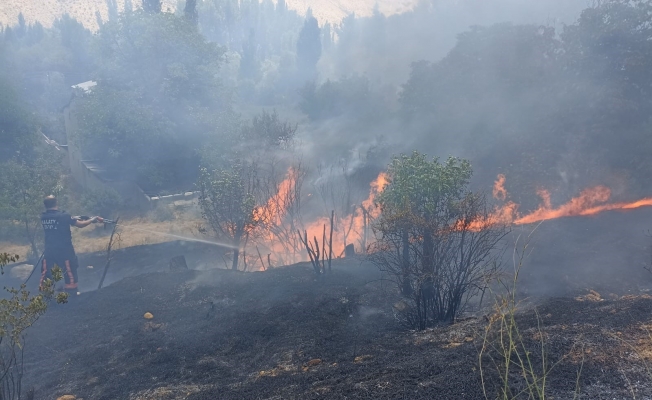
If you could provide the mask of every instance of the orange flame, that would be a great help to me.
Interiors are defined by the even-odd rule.
[[[377,218],[380,214],[380,210],[375,204],[375,200],[389,182],[387,174],[382,171],[375,180],[370,183],[370,189],[369,196],[362,202],[360,206],[355,207],[352,214],[341,216],[335,215],[333,238],[333,256],[337,257],[343,254],[346,245],[351,244],[356,245],[358,251],[367,251],[362,247],[366,247],[370,240],[369,234],[370,224],[372,219]],[[323,217],[306,225],[306,229],[309,239],[317,238],[321,245],[324,226],[326,226],[326,234],[330,234],[330,218]]]
[[[506,179],[505,175],[501,174],[497,175],[497,179],[494,184],[493,191],[493,197],[499,200],[504,201],[507,199],[508,194],[504,186]]]
[[[606,211],[619,210],[628,210],[652,205],[652,198],[646,198],[632,202],[607,203],[611,197],[611,190],[604,186],[596,186],[584,190],[576,197],[556,208],[552,206],[550,194],[548,191],[541,189],[536,192],[541,199],[541,203],[537,209],[525,215],[519,215],[518,210],[518,204],[508,202],[494,211],[484,223],[502,223],[518,225],[530,224],[546,220],[566,217],[595,215]],[[494,197],[504,201],[509,196],[504,187],[505,179],[504,175],[499,175],[493,190]]]
[[[374,218],[378,217],[380,213],[380,210],[375,204],[376,197],[381,193],[389,183],[388,175],[382,171],[378,176],[370,185],[371,190],[368,198],[362,202],[362,205],[371,215]]]
[[[297,171],[292,168],[289,168],[285,178],[278,186],[278,192],[268,199],[266,205],[257,208],[258,222],[269,223],[275,223],[280,224],[285,216],[286,213],[291,205],[292,199],[292,192],[297,188],[295,187],[297,180]]]
[[[369,243],[370,239],[369,231],[371,220],[379,216],[380,210],[375,204],[375,199],[384,189],[388,182],[388,178],[385,173],[381,173],[370,185],[369,197],[363,201],[360,206],[354,207],[354,211],[348,215],[335,215],[334,220],[333,241],[333,258],[338,257],[342,255],[347,244],[357,245],[359,251]],[[286,218],[293,194],[296,189],[296,171],[289,169],[285,179],[279,184],[277,193],[270,197],[265,205],[257,208],[258,221],[262,223],[263,231],[259,234],[264,243],[264,247],[272,253],[276,262],[287,256],[288,248],[279,242],[279,237],[269,230],[269,226],[280,226],[287,223]],[[305,230],[307,234],[307,239],[313,243],[316,237],[322,252],[324,240],[324,226],[326,230],[326,244],[330,238],[330,217],[322,217],[305,224]],[[294,261],[307,261],[307,255],[302,251],[299,259]],[[296,226],[292,234],[296,233]],[[289,227],[285,230],[289,233]]]

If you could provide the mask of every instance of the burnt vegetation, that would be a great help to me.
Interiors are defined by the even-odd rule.
[[[319,9],[296,12],[282,0],[212,0],[160,1],[106,0],[98,10],[85,10],[96,18],[92,27],[64,14],[51,21],[28,21],[22,14],[0,26],[0,265],[8,289],[0,301],[0,400],[74,395],[92,399],[215,398],[407,398],[567,399],[648,398],[652,395],[649,275],[650,265],[639,237],[651,205],[652,49],[652,0],[603,0],[582,9],[534,1],[508,7],[471,4],[488,16],[473,17],[465,1],[420,0],[399,14],[383,15],[378,6],[366,16],[351,14],[340,21],[325,21]],[[68,300],[56,291],[60,272],[42,288],[30,280],[44,248],[38,219],[44,195],[56,194],[62,208],[113,218],[111,229],[98,228],[72,238],[85,244],[80,271],[81,300],[47,310],[49,304]],[[151,245],[135,233],[147,232],[180,242]],[[523,15],[557,13],[563,24],[546,23]],[[66,332],[66,341],[53,340],[52,332]]]

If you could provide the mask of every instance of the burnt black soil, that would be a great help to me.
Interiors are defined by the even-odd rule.
[[[392,307],[396,300],[389,284],[373,267],[360,263],[339,261],[329,275],[317,281],[310,267],[304,264],[258,273],[246,273],[223,270],[152,273],[124,278],[99,291],[83,293],[68,304],[54,306],[32,328],[27,339],[25,388],[35,387],[36,399],[53,399],[65,393],[88,399],[484,399],[478,365],[478,352],[487,320],[481,316],[423,332],[409,332],[398,324]],[[578,300],[571,298],[550,299],[536,307],[524,304],[518,321],[535,363],[542,361],[536,343],[544,335],[550,365],[555,364],[548,382],[551,399],[573,399],[579,370],[580,399],[609,399],[644,398],[652,396],[652,377],[645,368],[647,357],[652,357],[652,342],[644,325],[651,324],[652,299],[642,296],[605,300],[592,296]],[[491,362],[486,358],[489,396],[493,399],[498,383]],[[155,317],[149,321],[142,316],[148,311]]]

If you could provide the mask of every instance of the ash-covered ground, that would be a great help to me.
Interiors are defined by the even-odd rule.
[[[376,268],[360,260],[336,260],[332,272],[318,281],[308,263],[261,272],[247,273],[216,269],[201,271],[165,272],[165,261],[185,248],[175,243],[151,253],[147,247],[124,249],[124,265],[117,262],[113,283],[101,290],[84,292],[67,305],[54,305],[27,334],[24,388],[34,387],[37,399],[52,399],[67,393],[86,399],[484,399],[478,360],[489,310],[475,313],[453,325],[420,332],[408,331],[398,323],[393,306],[397,300],[393,286]],[[592,293],[578,287],[576,294],[567,292],[565,297],[524,299],[517,321],[528,345],[535,349],[543,335],[548,363],[554,366],[548,380],[548,395],[555,399],[620,399],[652,397],[652,375],[646,367],[652,356],[652,298],[641,289],[637,293],[615,292]],[[500,383],[489,362],[485,376],[490,399]],[[195,255],[187,254],[191,268],[203,265],[199,248],[192,248]],[[541,363],[540,351],[532,351],[533,363]],[[82,267],[92,257],[81,256]],[[153,313],[153,320],[144,319],[144,313]],[[86,276],[88,286],[92,286],[92,274]],[[148,258],[147,269],[138,268]]]

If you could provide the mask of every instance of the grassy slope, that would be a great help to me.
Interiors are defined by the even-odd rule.
[[[19,12],[23,13],[28,23],[38,20],[44,25],[49,26],[55,18],[66,12],[80,20],[91,29],[97,29],[95,13],[98,9],[105,20],[107,16],[107,9],[105,0],[1,0],[0,5],[0,24],[14,23],[17,19]],[[311,7],[315,16],[323,21],[337,22],[347,14],[354,12],[358,15],[369,15],[373,10],[376,4],[383,13],[389,14],[404,11],[412,6],[417,0],[287,0],[288,5],[302,13]],[[175,9],[176,0],[163,0],[164,8]],[[125,0],[118,0],[118,5],[121,9]],[[139,0],[134,0],[133,4],[139,4]]]

